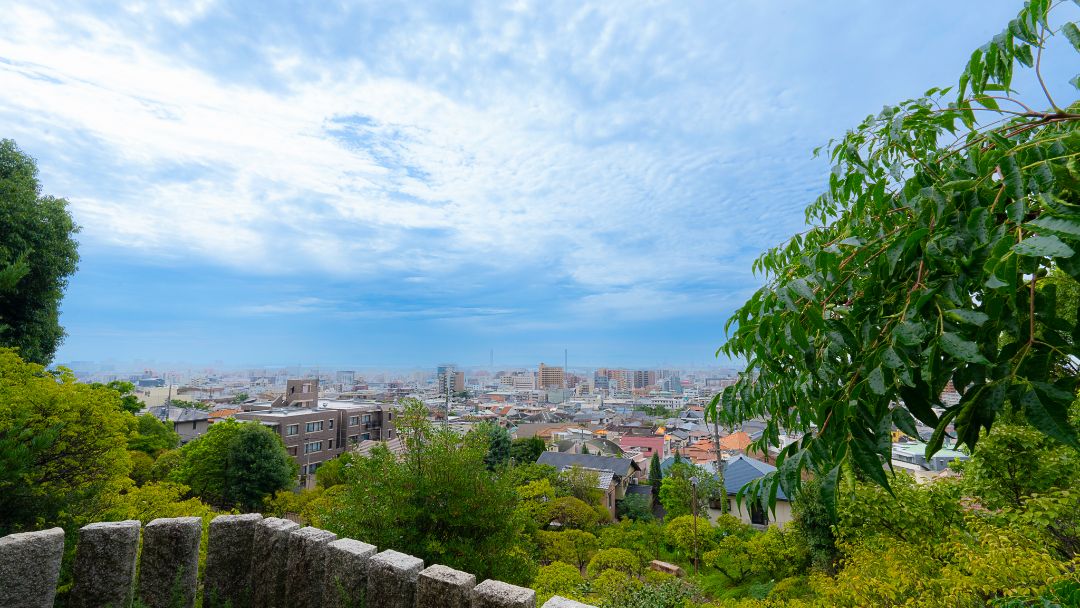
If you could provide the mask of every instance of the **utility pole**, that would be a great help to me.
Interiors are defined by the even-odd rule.
[[[698,480],[696,476],[689,479],[692,486],[692,514],[694,542],[694,571],[696,576],[699,570],[698,547],[698,536],[696,519],[697,517],[697,492],[696,494]]]

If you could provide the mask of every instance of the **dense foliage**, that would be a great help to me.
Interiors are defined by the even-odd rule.
[[[778,483],[792,496],[805,469],[820,473],[824,494],[834,494],[838,478],[860,474],[884,486],[889,482],[881,461],[889,462],[893,426],[916,437],[916,420],[934,429],[925,451],[931,455],[941,447],[950,426],[969,449],[1002,416],[1020,416],[1040,432],[1064,444],[1080,448],[1075,430],[1066,423],[1066,412],[1076,393],[1080,329],[1077,307],[1058,307],[1058,286],[1047,278],[1056,269],[1075,280],[1080,272],[1080,107],[1060,105],[1045,92],[1042,99],[1019,99],[1012,85],[1016,65],[1031,69],[1040,84],[1043,48],[1053,42],[1080,48],[1080,32],[1074,23],[1051,23],[1075,5],[1031,0],[1001,34],[973,54],[955,89],[930,89],[925,96],[886,108],[825,149],[834,165],[825,192],[805,210],[810,229],[762,255],[753,266],[768,280],[727,323],[733,330],[721,351],[748,362],[740,381],[711,404],[708,415],[734,421],[765,416],[768,426],[757,447],[779,443],[780,429],[804,433],[778,455],[779,473],[766,481],[774,497]],[[949,382],[962,396],[958,405],[944,406],[938,398]]]
[[[244,422],[228,419],[212,424],[206,434],[182,447],[180,451],[180,461],[170,475],[169,480],[187,485],[198,498],[221,508],[238,508],[248,510],[258,510],[266,496],[294,485],[299,467],[288,454],[278,434],[256,422]]]
[[[78,231],[67,208],[67,200],[42,194],[35,160],[19,150],[12,139],[0,139],[0,346],[14,347],[25,361],[48,365],[65,334],[59,323],[59,306],[70,276],[75,272],[79,258],[74,236]]]
[[[490,433],[485,430],[461,436],[428,423],[426,410],[420,402],[411,401],[396,419],[398,431],[409,449],[401,460],[379,445],[367,457],[356,457],[343,473],[344,483],[327,490],[326,508],[316,518],[317,523],[340,534],[416,555],[429,563],[440,563],[487,577],[514,582],[528,582],[534,575],[527,552],[522,549],[520,535],[526,524],[524,515],[517,511],[518,496],[510,475],[488,467]]]

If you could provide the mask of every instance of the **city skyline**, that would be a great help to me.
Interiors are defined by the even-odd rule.
[[[809,152],[883,106],[955,81],[970,50],[988,41],[1017,10],[1014,1],[970,1],[943,6],[932,3],[767,2],[743,6],[522,3],[506,9],[454,4],[431,8],[389,3],[340,11],[178,2],[110,8],[71,2],[17,2],[0,16],[0,86],[20,94],[0,98],[0,132],[38,160],[45,193],[70,199],[83,257],[63,302],[61,321],[69,334],[55,361],[158,359],[236,366],[281,363],[417,366],[486,360],[491,349],[504,361],[560,364],[564,347],[576,361],[615,366],[738,365],[714,356],[728,316],[761,282],[749,269],[755,255],[803,228],[803,207],[821,191],[829,165]],[[1050,86],[1063,86],[1070,62],[1047,59]]]

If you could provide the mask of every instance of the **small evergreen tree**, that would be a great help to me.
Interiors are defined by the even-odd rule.
[[[659,496],[659,493],[663,477],[663,473],[661,468],[661,464],[658,453],[654,452],[650,461],[649,470],[649,482],[653,489],[654,496]]]

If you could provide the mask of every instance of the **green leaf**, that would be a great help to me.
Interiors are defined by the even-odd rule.
[[[1025,192],[1024,181],[1015,158],[1011,155],[1004,155],[1000,161],[1000,165],[1005,182],[1006,194],[1014,200],[1024,198]],[[1019,221],[1017,218],[1013,221]]]
[[[939,342],[946,353],[963,361],[970,363],[981,363],[985,364],[990,362],[978,351],[978,345],[974,342],[965,340],[960,336],[954,333],[948,332],[941,335]]]
[[[868,377],[868,384],[873,392],[878,395],[885,395],[885,382],[883,373],[881,367],[877,366],[871,371]]]
[[[978,326],[982,325],[989,320],[989,316],[981,312],[968,309],[953,309],[947,311],[947,314],[962,322]]]
[[[886,348],[882,353],[882,360],[885,366],[891,369],[897,369],[904,366],[904,362],[896,351],[891,348]]]
[[[855,435],[858,427],[854,427],[850,443],[851,454],[857,467],[867,475],[876,483],[891,492],[886,473],[879,453],[873,449],[870,439]]]
[[[840,469],[840,465],[836,465],[825,475],[822,478],[820,489],[820,495],[823,503],[831,517],[835,517],[836,511],[836,496],[837,490],[836,488]]]
[[[1065,258],[1072,257],[1075,253],[1073,249],[1063,242],[1057,236],[1051,235],[1044,236],[1038,235],[1026,239],[1011,248],[1017,254],[1029,257],[1056,257]]]
[[[952,420],[960,412],[959,408],[954,408],[945,412],[939,420],[931,437],[927,444],[924,455],[927,460],[931,459],[933,455],[939,451],[943,444],[947,427]]]
[[[1067,22],[1062,26],[1062,31],[1066,37],[1077,51],[1080,52],[1080,30],[1074,22]]]
[[[1044,214],[1038,218],[1026,223],[1025,226],[1074,237],[1080,237],[1080,219],[1074,216],[1070,217],[1053,216]]]
[[[788,283],[787,287],[796,294],[812,302],[815,301],[814,293],[804,278],[797,278]]]
[[[1045,434],[1075,448],[1080,449],[1080,444],[1077,440],[1076,433],[1068,421],[1068,409],[1069,403],[1054,399],[1045,393],[1041,395],[1033,386],[1021,397],[1020,402],[1027,419],[1033,426]]]
[[[899,324],[894,328],[893,333],[897,340],[902,344],[912,346],[921,344],[926,333],[924,326],[920,323],[908,320]]]
[[[1080,75],[1078,75],[1073,77],[1073,78],[1069,80],[1069,83],[1073,85],[1075,88],[1080,89]]]
[[[896,427],[912,438],[919,439],[919,437],[915,421],[911,413],[906,409],[902,407],[896,407],[891,412],[892,420]]]

